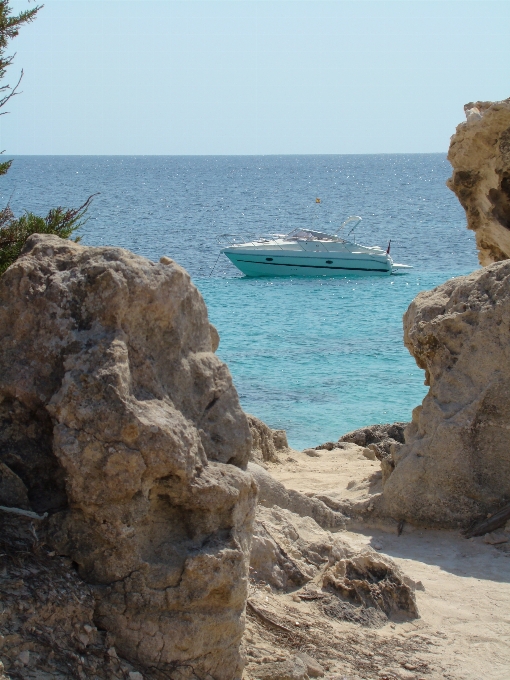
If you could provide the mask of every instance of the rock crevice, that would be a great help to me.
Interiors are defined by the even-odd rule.
[[[497,102],[472,102],[465,105],[466,122],[460,124],[451,139],[448,158],[453,167],[453,174],[446,184],[455,193],[466,212],[468,228],[475,231],[480,263],[486,265],[509,258],[510,254],[510,99]]]

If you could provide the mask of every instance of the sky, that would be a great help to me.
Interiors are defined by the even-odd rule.
[[[47,0],[34,24],[25,27],[11,45],[17,56],[6,81],[13,83],[23,67],[22,93],[8,103],[10,114],[0,117],[0,145],[8,154],[337,154],[446,152],[456,125],[464,120],[463,105],[472,100],[499,100],[510,96],[510,1],[420,0],[331,1],[268,0]],[[10,3],[15,11],[34,5],[20,0]]]

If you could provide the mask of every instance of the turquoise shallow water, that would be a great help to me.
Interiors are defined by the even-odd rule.
[[[291,445],[301,448],[334,439],[351,429],[373,423],[409,419],[426,392],[422,372],[402,344],[402,316],[415,294],[477,267],[473,234],[466,230],[464,212],[444,183],[451,170],[443,154],[389,156],[145,157],[19,157],[0,185],[4,203],[9,200],[16,213],[26,208],[41,213],[56,205],[78,205],[90,194],[100,190],[90,212],[90,220],[83,230],[83,242],[90,245],[119,245],[156,260],[165,253],[187,268],[208,303],[210,318],[221,334],[219,356],[228,363],[244,408],[276,428],[286,428]],[[218,260],[217,236],[225,232],[264,233],[288,231],[299,226],[333,230],[350,214],[362,214],[364,229],[358,236],[362,243],[385,246],[391,237],[394,260],[415,266],[412,273],[401,276],[333,279],[246,279],[223,257]]]
[[[336,439],[342,434],[361,425],[410,419],[411,409],[420,403],[427,391],[423,384],[423,371],[419,370],[402,342],[402,313],[419,290],[429,289],[445,280],[442,274],[428,273],[379,278],[287,280],[275,279],[229,279],[201,282],[200,287],[208,304],[211,317],[221,331],[221,356],[229,362],[244,407],[273,426],[286,429],[294,447],[304,447]]]

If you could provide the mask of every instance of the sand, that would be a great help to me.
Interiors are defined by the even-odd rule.
[[[381,553],[390,556],[416,585],[416,598],[421,618],[411,621],[389,623],[378,629],[324,617],[320,609],[320,601],[302,601],[294,594],[281,594],[252,586],[251,600],[259,610],[293,631],[292,635],[265,622],[249,609],[246,641],[249,661],[246,678],[257,663],[283,658],[299,649],[305,649],[321,663],[328,678],[336,680],[362,678],[443,678],[459,680],[507,680],[510,676],[510,541],[492,546],[482,538],[466,539],[457,532],[415,529],[406,524],[398,537],[396,525],[373,527],[357,524],[340,533],[353,548],[369,545]],[[289,488],[337,499],[362,500],[381,490],[380,462],[366,459],[362,448],[346,443],[341,449],[318,451],[319,457],[311,457],[302,452],[290,451],[279,464],[270,465],[269,472]],[[510,533],[498,532],[502,540],[510,539]]]

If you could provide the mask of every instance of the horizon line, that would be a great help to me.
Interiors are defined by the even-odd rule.
[[[29,154],[6,154],[6,156],[23,157],[131,157],[255,157],[304,156],[367,156],[376,155],[380,156],[411,155],[437,155],[442,154],[447,155],[448,151],[427,152],[372,152],[350,153],[244,153],[187,153],[175,154],[167,153],[163,154],[139,153],[56,153],[39,154],[37,153]]]

